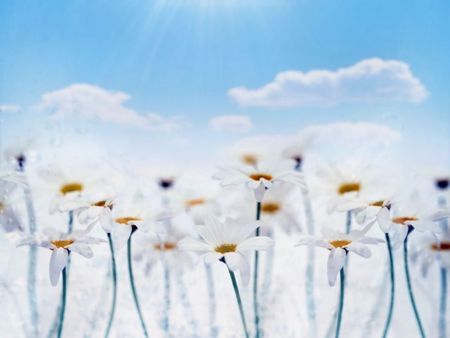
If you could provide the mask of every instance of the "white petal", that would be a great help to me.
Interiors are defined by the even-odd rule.
[[[381,208],[377,215],[377,222],[380,228],[384,233],[388,233],[391,227],[391,222],[390,213],[388,209],[386,208]]]
[[[371,253],[368,247],[365,245],[361,243],[353,243],[347,247],[348,250],[357,254],[365,258],[367,258],[371,256]]]
[[[178,242],[178,246],[180,250],[191,251],[211,251],[211,247],[205,243],[201,241],[195,239],[189,238],[185,238]]]
[[[415,229],[422,232],[426,231],[430,231],[434,233],[440,233],[441,231],[441,227],[436,223],[432,221],[422,221],[418,220],[420,221],[411,221],[407,222],[407,224],[413,226],[414,228]]]
[[[328,276],[328,281],[330,286],[334,286],[336,281],[337,276],[344,264],[345,263],[346,253],[343,249],[338,248],[330,251],[330,255],[329,255],[327,268]]]
[[[132,229],[131,226],[124,225],[122,224],[118,224],[118,225],[114,227],[111,234],[115,247],[118,250],[124,247],[126,244],[131,234]]]
[[[206,264],[211,264],[221,259],[223,256],[222,254],[215,252],[209,252],[205,254],[202,257],[204,260]]]
[[[270,238],[265,236],[260,236],[258,237],[251,237],[240,243],[239,243],[237,248],[239,251],[256,250],[266,250],[270,248],[274,245],[274,241]]]
[[[55,286],[58,284],[59,278],[62,271],[65,267],[67,265],[68,257],[68,253],[66,249],[65,249],[59,248],[61,249],[54,249],[51,256],[50,263],[49,271],[50,275],[50,280],[52,285]]]
[[[231,253],[227,253],[223,256],[225,257],[225,261],[228,267],[231,271],[235,271],[240,269],[241,267],[241,258],[239,254],[235,252],[229,252]]]
[[[82,243],[79,243],[75,242],[75,243],[71,245],[70,250],[79,254],[87,258],[89,258],[93,257],[93,252],[91,248],[86,244]]]
[[[262,202],[263,201],[266,190],[266,188],[263,183],[260,183],[258,187],[256,188],[254,192],[256,201],[258,202]]]

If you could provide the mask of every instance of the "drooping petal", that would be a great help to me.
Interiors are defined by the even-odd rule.
[[[92,258],[93,256],[93,252],[91,248],[86,244],[75,241],[70,247],[70,250],[79,254],[87,258]]]
[[[61,249],[54,249],[51,256],[50,261],[49,271],[50,275],[50,279],[52,286],[56,286],[58,283],[60,275],[62,271],[65,267],[67,265],[68,257],[68,253],[66,249],[65,249],[59,248]]]
[[[211,264],[220,260],[223,256],[222,254],[215,252],[209,252],[205,254],[201,257],[203,258],[205,263],[207,264]]]
[[[327,266],[328,280],[330,286],[334,286],[336,281],[337,276],[340,271],[343,267],[344,263],[345,263],[346,253],[343,249],[338,248],[330,251],[330,253]]]
[[[380,228],[384,233],[388,233],[390,231],[391,225],[390,211],[386,208],[381,208],[376,217],[377,221],[378,224]]]

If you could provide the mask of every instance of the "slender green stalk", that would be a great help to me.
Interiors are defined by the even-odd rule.
[[[346,216],[346,226],[345,230],[346,234],[350,233],[351,229],[352,217],[352,213],[351,211],[347,211]]]
[[[391,323],[393,313],[395,294],[395,275],[393,255],[391,243],[389,234],[387,233],[386,232],[385,236],[389,257],[390,279],[391,286],[390,301],[387,318],[383,332],[383,338],[386,338],[388,333],[389,328]]]
[[[408,226],[408,232],[405,238],[403,245],[404,261],[405,273],[407,285],[408,292],[411,304],[412,305],[416,321],[422,338],[425,338],[425,335],[421,320],[418,311],[413,292],[412,287],[410,276],[408,258],[408,238],[410,234],[414,229],[412,226]]]
[[[106,338],[109,337],[110,332],[114,318],[116,308],[117,292],[117,273],[114,247],[111,234],[109,233],[107,234],[111,257],[111,263],[112,273],[111,278],[112,276],[113,292],[112,301],[109,318],[107,326],[104,337]]]
[[[446,315],[447,293],[447,272],[445,268],[441,268],[441,291],[440,306],[439,327],[439,338],[445,338],[447,337],[446,332]]]
[[[137,228],[136,226],[132,226],[132,231],[129,238],[127,242],[127,250],[128,270],[131,288],[132,293],[135,305],[139,318],[143,331],[145,337],[147,338],[149,337],[140,306],[136,288],[135,286],[134,279],[132,264],[132,237]]]
[[[258,294],[258,285],[259,263],[259,252],[255,250],[254,267],[253,292],[254,317],[255,331],[255,338],[260,338],[260,319],[259,315]],[[257,202],[256,211],[256,220],[259,221],[261,213],[261,202]],[[260,236],[260,226],[256,230],[255,235],[256,237]]]
[[[337,315],[336,331],[335,338],[339,338],[343,311],[344,302],[345,290],[345,279],[344,266],[340,271],[340,296]]]
[[[245,316],[244,311],[240,294],[236,279],[234,272],[229,269],[228,270],[232,283],[236,298],[239,309],[241,319],[245,336],[246,338],[250,338],[249,337]]]
[[[67,289],[67,274],[66,269],[65,267],[62,271],[62,284],[61,305],[61,310],[60,308],[58,327],[57,334],[57,338],[61,338],[62,336],[65,312],[66,305]]]

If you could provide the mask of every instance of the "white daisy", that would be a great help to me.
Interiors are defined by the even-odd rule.
[[[434,263],[438,263],[442,269],[450,269],[450,238],[448,235],[442,238],[436,238],[436,236],[429,234],[421,234],[420,236],[416,236],[413,240],[411,259],[419,264],[422,275],[426,277],[429,269]]]
[[[376,238],[365,236],[371,225],[372,224],[368,224],[363,230],[355,230],[351,231],[347,234],[335,231],[331,229],[323,229],[321,238],[308,235],[301,235],[300,239],[296,245],[299,246],[304,245],[321,247],[329,250],[330,251],[327,270],[329,286],[334,286],[338,274],[344,265],[346,255],[350,252],[354,252],[362,257],[367,258],[371,256],[371,252],[367,244],[376,244],[384,242],[383,240]]]
[[[254,191],[256,202],[262,202],[264,197],[265,191],[275,185],[280,183],[295,184],[306,190],[306,185],[303,178],[303,175],[293,170],[293,166],[291,161],[284,161],[280,162],[259,162],[255,167],[247,166],[243,166],[239,168],[223,168],[212,177],[220,181],[222,186],[244,185],[249,189]]]
[[[88,236],[86,231],[74,231],[70,234],[51,229],[45,229],[43,234],[30,237],[26,237],[19,241],[18,246],[29,245],[37,245],[52,250],[49,268],[50,281],[53,286],[57,285],[62,271],[67,265],[69,255],[71,252],[75,252],[87,258],[91,258],[93,253],[89,245],[105,242],[104,240]]]
[[[440,211],[432,213],[428,215],[416,210],[403,211],[402,213],[398,213],[394,216],[387,210],[382,210],[377,216],[377,221],[382,231],[386,233],[392,231],[394,232],[393,240],[396,246],[404,242],[410,227],[415,230],[422,232],[428,231],[436,234],[441,232],[441,228],[438,222],[444,219],[450,218],[450,211]]]
[[[266,250],[273,246],[273,240],[268,237],[263,236],[255,237],[249,237],[259,225],[258,224],[244,225],[231,220],[227,220],[223,222],[211,215],[206,218],[206,225],[195,226],[197,231],[203,240],[188,238],[183,239],[179,243],[179,247],[183,250],[187,250],[196,251],[202,253],[205,263],[210,264],[220,260],[224,261],[231,271],[239,271],[244,284],[248,284],[250,266],[244,253],[249,251],[260,250]]]

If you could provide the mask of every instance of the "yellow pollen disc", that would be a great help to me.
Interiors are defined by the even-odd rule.
[[[359,192],[361,189],[361,184],[356,182],[347,182],[349,183],[344,183],[340,185],[338,189],[338,193],[341,195],[352,192]]]
[[[176,243],[172,242],[167,242],[163,243],[158,243],[154,244],[154,249],[162,251],[169,251],[174,249],[177,247]]]
[[[70,240],[66,239],[68,240],[55,240],[50,242],[56,247],[59,248],[67,248],[72,244],[74,243],[74,240]]]
[[[374,202],[373,202],[369,204],[370,206],[379,207],[383,207],[384,203],[384,201],[382,200]]]
[[[110,209],[112,209],[113,205],[106,200],[102,200],[91,204],[92,206],[101,207],[106,207]]]
[[[206,203],[206,199],[202,198],[197,198],[195,199],[190,199],[185,201],[185,205],[188,207],[191,207],[200,205],[204,205]]]
[[[394,218],[393,219],[393,223],[405,225],[406,222],[412,221],[416,221],[419,220],[415,217],[396,217]]]
[[[329,242],[333,247],[338,248],[343,248],[349,245],[352,242],[349,240],[334,240]]]
[[[258,181],[262,179],[265,179],[269,181],[272,180],[273,177],[269,174],[263,173],[254,173],[249,175],[249,177],[253,180]]]
[[[115,219],[115,222],[120,224],[127,225],[131,222],[142,221],[142,219],[141,218],[133,217],[120,217]]]
[[[248,165],[252,165],[253,166],[257,164],[258,160],[257,156],[252,154],[246,154],[241,157],[242,162]]]
[[[74,182],[70,182],[72,183],[68,183],[61,186],[60,191],[63,195],[74,192],[81,192],[83,189],[83,185],[80,183]]]
[[[278,212],[281,208],[279,204],[275,202],[264,202],[261,207],[261,211],[264,213],[270,214],[274,214]]]
[[[441,242],[438,244],[435,243],[431,245],[431,249],[435,251],[450,251],[450,242]]]
[[[235,252],[237,247],[237,245],[235,244],[223,244],[221,245],[216,247],[215,250],[217,252],[223,254],[231,252]]]

